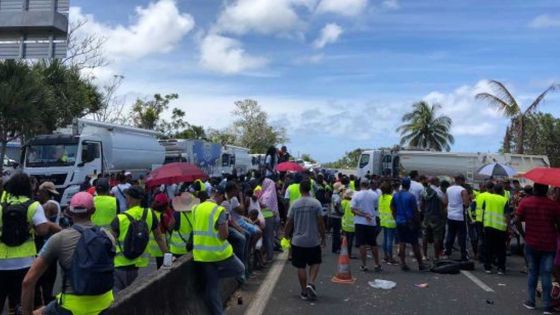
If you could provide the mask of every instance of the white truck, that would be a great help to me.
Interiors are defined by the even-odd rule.
[[[477,174],[478,170],[484,165],[495,162],[505,164],[511,166],[519,173],[524,173],[535,167],[550,167],[550,163],[548,157],[543,155],[530,155],[491,153],[464,153],[405,150],[398,148],[394,149],[386,149],[368,150],[363,152],[359,160],[357,168],[357,177],[363,177],[369,174],[373,175],[397,177],[408,173],[413,170],[417,170],[420,174],[424,174],[430,176],[447,176],[452,177],[461,174],[465,176],[469,182],[479,182],[488,177]]]
[[[163,164],[165,157],[165,150],[158,142],[156,137],[158,133],[154,131],[78,118],[71,127],[58,130],[50,135],[42,135],[34,137],[25,145],[22,164],[24,172],[37,178],[40,182],[48,180],[53,182],[61,194],[61,205],[66,206],[73,195],[78,192],[80,186],[88,175],[116,173],[125,170],[131,172],[134,178],[145,174],[154,168]]]

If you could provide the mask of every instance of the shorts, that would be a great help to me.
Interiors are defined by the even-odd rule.
[[[408,225],[404,224],[400,225],[397,225],[397,231],[400,243],[407,243],[413,245],[417,245],[418,243],[419,233],[418,229],[411,229]]]
[[[322,254],[320,246],[312,247],[300,247],[292,245],[291,247],[292,255],[292,265],[297,268],[300,269],[306,268],[306,266],[318,265],[322,263]]]
[[[446,227],[446,223],[443,219],[438,221],[436,220],[431,220],[425,219],[423,224],[424,228],[424,237],[428,243],[440,242],[444,240],[444,236]]]
[[[53,300],[55,301],[52,301],[47,305],[43,311],[43,315],[73,315],[73,312],[64,308],[59,305],[57,300]],[[100,315],[107,314],[109,310],[104,310],[97,314]]]
[[[238,225],[246,231],[252,236],[260,232],[260,230],[256,225],[248,223],[248,222],[242,219],[241,218],[238,222],[237,220]]]
[[[356,246],[373,246],[373,247],[377,246],[377,237],[381,229],[377,226],[372,226],[359,224],[355,224],[355,234]]]

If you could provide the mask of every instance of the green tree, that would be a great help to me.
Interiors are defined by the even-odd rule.
[[[0,161],[3,161],[6,153],[7,143],[16,139],[20,139],[26,134],[30,134],[37,129],[37,124],[36,120],[41,118],[42,114],[41,109],[44,105],[50,106],[52,99],[51,94],[42,82],[41,78],[37,77],[26,63],[19,61],[7,60],[0,63],[0,142],[1,146],[0,153]],[[0,163],[0,175],[3,170],[3,163]]]
[[[477,94],[476,99],[484,101],[497,108],[511,121],[508,129],[505,133],[509,133],[508,137],[513,140],[516,153],[520,154],[524,154],[525,132],[525,120],[529,115],[538,109],[538,107],[543,101],[547,94],[560,89],[560,84],[553,84],[543,92],[524,110],[522,110],[520,105],[503,83],[492,79],[489,83],[491,89],[491,93],[487,92]],[[510,152],[509,142],[504,142],[504,152]]]
[[[546,155],[548,156],[552,166],[556,167],[560,166],[560,119],[554,117],[548,113],[537,112],[529,115],[524,118],[525,140],[523,147],[525,154]]]
[[[286,129],[273,126],[268,122],[268,115],[255,100],[248,99],[235,102],[235,108],[232,113],[235,118],[232,129],[235,136],[235,144],[245,147],[250,149],[251,153],[263,153],[271,146],[287,142]]]
[[[180,132],[175,135],[175,138],[186,139],[204,140],[208,140],[204,127],[200,126],[194,125],[189,124],[187,128]]]
[[[311,163],[317,163],[317,161],[310,156],[312,155],[308,154],[305,153],[301,155],[301,159],[304,161]]]
[[[399,144],[439,151],[450,151],[450,147],[454,142],[454,138],[450,132],[452,121],[450,117],[444,115],[438,116],[437,112],[442,106],[438,104],[431,105],[424,101],[414,103],[412,111],[403,115],[402,119],[403,125],[396,129],[401,135],[401,140]]]
[[[218,143],[223,145],[228,144],[237,144],[236,140],[236,136],[232,131],[227,129],[221,130],[213,129],[209,129],[207,133],[208,137],[208,138],[211,142]]]
[[[178,99],[178,94],[168,94],[163,96],[159,93],[154,95],[153,99],[149,100],[145,100],[137,99],[131,110],[130,114],[132,122],[136,127],[145,129],[161,131],[163,132],[165,128],[165,122],[162,126],[162,120],[161,116],[163,112],[167,110],[171,101]]]
[[[345,169],[352,169],[356,168],[356,167],[364,149],[359,148],[345,153],[345,155],[337,161],[323,164],[323,166],[328,168]]]

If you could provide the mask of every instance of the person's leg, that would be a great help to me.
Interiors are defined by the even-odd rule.
[[[274,255],[273,248],[274,250],[274,227],[275,223],[274,222],[274,217],[270,217],[270,218],[265,219],[265,227],[263,235],[263,245],[264,251],[266,255],[267,260],[271,261],[273,259]]]
[[[232,246],[235,254],[240,260],[243,260],[244,254],[245,243],[246,241],[244,235],[240,233],[240,232],[233,228],[229,228],[229,233],[228,240]]]
[[[157,270],[158,269],[160,269],[163,264],[163,257],[155,257],[156,263]]]
[[[506,265],[506,245],[508,236],[506,231],[497,231],[496,248],[496,252],[498,264],[498,268],[502,270],[503,271],[505,271]]]
[[[485,239],[486,241],[484,259],[484,267],[487,271],[492,269],[494,254],[496,249],[494,246],[495,243],[493,229],[489,228],[485,228]]]
[[[540,272],[540,267],[541,263],[538,253],[528,246],[525,246],[525,251],[528,262],[528,302],[534,305],[536,301],[536,290],[539,276]],[[487,235],[485,232],[485,241],[487,241]]]
[[[468,255],[467,254],[467,248],[466,244],[467,238],[466,221],[458,221],[458,229],[457,227],[459,244],[461,251],[461,259],[467,259]]]
[[[213,263],[200,263],[203,267],[205,276],[205,292],[206,302],[209,308],[211,314],[215,315],[219,315],[223,314],[223,305],[219,289],[219,275],[217,266]]]
[[[298,279],[301,289],[302,293],[305,292],[307,285],[307,272],[306,268],[298,268],[297,271]]]
[[[362,266],[365,267],[367,266],[367,246],[365,245],[360,245],[359,247],[360,255],[361,263],[362,261]]]
[[[341,243],[341,219],[339,218],[331,218],[332,236],[332,253],[336,253],[340,251]]]
[[[457,226],[455,221],[453,220],[448,219],[447,221],[448,229],[447,237],[445,245],[445,255],[449,257],[452,253],[453,244],[454,244],[457,232]]]
[[[217,271],[218,276],[220,279],[227,278],[231,278],[238,277],[243,274],[245,270],[245,266],[243,264],[240,259],[234,255],[229,258],[223,261],[215,263],[215,267]]]
[[[8,295],[10,284],[11,284],[9,278],[10,276],[8,271],[0,270],[0,311],[3,311],[4,309],[5,302]]]
[[[320,270],[320,264],[313,264],[315,265],[311,265],[309,269],[309,284],[313,284],[314,285],[318,276],[318,274]]]
[[[551,302],[552,280],[552,272],[555,252],[543,252],[541,256],[540,265],[540,275],[542,284],[543,292],[543,301],[545,309],[552,306]]]
[[[379,268],[380,267],[379,252],[377,244],[377,238],[381,230],[380,227],[376,226],[373,230],[374,234],[373,238],[370,243],[372,243],[370,245],[375,265]]]
[[[485,243],[484,238],[484,234],[483,223],[481,222],[476,222],[476,226],[478,237],[478,257],[479,261],[482,261],[482,258],[485,252],[484,247]]]
[[[400,244],[399,242],[399,253],[398,253],[401,264],[401,266],[406,266],[406,259],[405,261],[406,254],[405,252],[406,248],[406,244],[401,242]]]
[[[383,227],[383,243],[384,259],[387,263],[389,260],[389,253],[388,246],[389,234],[388,230],[390,230],[386,227]]]
[[[21,296],[22,286],[23,280],[29,268],[24,269],[14,270],[11,271],[11,282],[8,293],[9,313],[11,309],[16,311],[21,303]]]
[[[352,250],[354,243],[354,239],[355,233],[353,232],[348,232],[346,233],[347,239],[347,248],[349,257],[352,257]]]
[[[474,223],[469,223],[468,226],[468,236],[471,244],[472,250],[474,256],[475,258],[478,254],[478,237],[475,225]]]

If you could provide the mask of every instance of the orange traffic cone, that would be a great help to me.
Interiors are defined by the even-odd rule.
[[[356,279],[352,277],[350,269],[350,259],[348,254],[346,237],[343,237],[339,258],[338,257],[337,271],[336,275],[331,279],[332,282],[340,284],[353,284]]]

